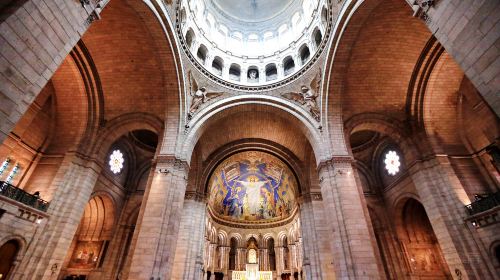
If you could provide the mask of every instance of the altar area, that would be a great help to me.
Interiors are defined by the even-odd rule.
[[[248,262],[246,265],[246,271],[232,271],[232,280],[272,280],[272,271],[259,271],[259,267],[257,259],[257,254],[256,250],[252,248],[248,250]]]

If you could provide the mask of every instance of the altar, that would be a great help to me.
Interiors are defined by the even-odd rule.
[[[245,267],[247,269],[244,271],[232,271],[232,279],[235,280],[272,280],[272,271],[259,271],[259,267],[257,259],[257,252],[254,248],[248,249],[248,255],[247,259],[248,261]]]

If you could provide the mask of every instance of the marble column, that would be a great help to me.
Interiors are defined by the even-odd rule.
[[[361,188],[357,186],[353,172],[350,157],[335,157],[327,161],[321,162],[318,169],[320,181],[321,192],[325,209],[326,222],[329,227],[333,244],[331,251],[335,253],[334,265],[337,278],[346,279],[357,279],[361,277],[372,279],[380,279],[375,251],[376,246],[375,241],[371,237],[367,220],[370,217],[365,217],[363,208],[366,203]]]
[[[67,255],[74,236],[77,230],[86,205],[90,198],[101,169],[96,162],[83,155],[73,152],[66,154],[49,188],[53,190],[51,203],[47,212],[51,217],[42,225],[40,238],[31,243],[25,254],[24,258],[12,279],[55,279],[59,273],[64,260]]]
[[[451,164],[446,156],[434,156],[436,157],[421,161],[410,167],[410,174],[424,207],[440,246],[445,259],[453,276],[461,274],[461,279],[498,279],[489,257],[483,255],[477,243],[475,242],[471,233],[464,221],[466,215],[465,204],[469,203],[468,197],[460,181],[456,175]]]
[[[146,190],[140,212],[137,225],[137,241],[133,253],[129,276],[129,279],[139,280],[142,279],[147,280],[152,279],[159,280],[170,279],[171,277],[175,251],[182,214],[188,171],[188,166],[186,162],[173,157],[160,155],[157,159],[154,176],[150,185]]]
[[[188,192],[185,196],[184,204],[175,254],[174,264],[171,279],[200,279],[203,266],[203,253],[205,225],[206,203],[205,205],[204,196],[195,192]]]

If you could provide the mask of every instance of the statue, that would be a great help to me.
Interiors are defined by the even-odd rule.
[[[206,87],[199,87],[195,80],[192,76],[191,72],[188,73],[189,81],[189,92],[191,97],[192,97],[188,115],[188,118],[191,119],[194,114],[199,108],[203,104],[210,100],[220,96],[224,93],[220,92],[207,92]]]
[[[258,74],[257,70],[253,69],[252,68],[249,72],[249,80],[252,81],[257,81],[258,79]]]
[[[303,85],[301,88],[301,92],[297,93],[298,92],[285,93],[281,95],[288,99],[299,103],[307,108],[316,121],[320,121],[320,110],[316,99],[318,98],[321,81],[320,80],[320,75],[319,72],[311,82],[309,87]]]

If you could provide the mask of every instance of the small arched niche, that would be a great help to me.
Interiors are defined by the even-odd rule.
[[[193,43],[196,38],[196,36],[194,32],[191,28],[189,28],[185,35],[186,43],[189,49],[190,48],[191,48]]]
[[[218,56],[216,56],[213,61],[212,64],[212,68],[215,73],[220,76],[222,75],[223,65],[224,67],[224,62],[222,58]]]
[[[278,79],[277,78],[277,69],[275,64],[273,62],[272,64],[268,64],[265,69],[266,75],[266,81],[270,81]]]
[[[199,58],[203,65],[204,64],[205,64],[208,53],[208,50],[206,46],[202,44],[198,49],[197,53],[197,57]]]
[[[312,34],[312,38],[315,44],[315,45],[317,49],[320,45],[322,41],[322,34],[319,28],[317,27],[316,27]]]
[[[259,70],[256,66],[252,66],[248,68],[247,74],[247,78],[248,82],[253,83],[257,83],[259,80]]]
[[[229,76],[230,80],[236,81],[240,81],[241,73],[241,68],[238,64],[232,63],[229,70]]]
[[[299,53],[302,65],[303,65],[307,62],[310,57],[310,52],[309,47],[305,44],[304,44],[300,47],[299,52]]]
[[[295,63],[292,57],[291,56],[287,56],[283,61],[284,73],[285,76],[287,76],[294,72],[295,70]]]

